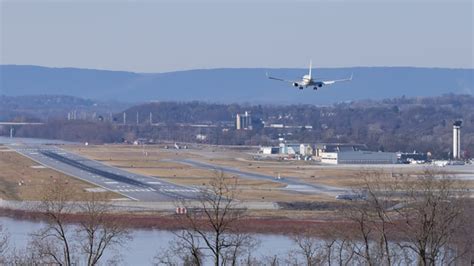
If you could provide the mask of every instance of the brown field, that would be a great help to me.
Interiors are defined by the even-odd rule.
[[[338,228],[344,231],[351,230],[356,227],[350,225],[348,221],[339,219],[336,221],[330,218],[329,219],[324,216],[312,216],[303,212],[288,212],[288,216],[286,215],[280,216],[274,213],[270,213],[262,216],[249,216],[238,222],[238,227],[244,232],[252,233],[283,234],[292,234],[299,231],[308,231],[309,228],[313,234],[325,234]],[[129,228],[144,228],[149,229],[172,230],[181,229],[183,225],[178,217],[174,215],[153,213],[147,214],[109,214],[106,219],[112,219]],[[19,210],[0,209],[3,216],[19,219],[38,221],[44,220],[46,216],[37,212],[27,212]],[[77,223],[83,221],[84,217],[80,214],[72,214],[67,216],[68,222]]]
[[[358,174],[365,169],[361,168],[340,168],[317,165],[313,162],[297,161],[254,161],[249,153],[220,148],[216,148],[180,150],[168,150],[155,146],[146,146],[145,150],[141,146],[121,145],[107,145],[103,146],[94,146],[84,147],[70,146],[68,149],[90,158],[98,160],[108,164],[135,171],[139,173],[167,177],[200,177],[212,175],[212,171],[195,168],[187,165],[169,161],[176,159],[188,158],[218,165],[238,168],[245,171],[276,176],[280,174],[281,177],[297,177],[309,182],[339,186],[353,186],[359,184]],[[413,171],[401,169],[401,172],[413,173]]]
[[[199,147],[195,149],[180,150],[170,149],[165,149],[157,145],[134,146],[130,145],[103,145],[86,147],[72,146],[66,147],[71,151],[76,152],[90,158],[137,173],[165,178],[169,181],[185,185],[201,185],[216,174],[210,170],[196,168],[188,165],[172,161],[187,158],[216,165],[233,167],[244,171],[282,177],[293,177],[305,182],[339,187],[356,188],[363,185],[363,173],[375,170],[356,166],[350,167],[342,167],[318,165],[314,162],[309,161],[257,161],[252,159],[251,150],[238,150],[221,147]],[[298,200],[330,199],[323,196],[316,197],[285,192],[275,188],[283,186],[277,182],[265,181],[259,181],[240,179],[240,183],[243,188],[244,199],[258,199],[263,197],[267,200],[281,197],[290,199],[296,196]],[[424,167],[405,168],[395,167],[376,170],[377,171],[386,173],[388,177],[392,174],[399,175],[413,175],[423,173]],[[469,181],[462,184],[472,187],[474,182]]]
[[[187,158],[217,165],[234,167],[249,172],[285,177],[294,177],[309,183],[351,188],[361,186],[363,177],[360,172],[368,169],[353,167],[339,167],[318,165],[314,162],[294,161],[254,161],[249,153],[242,151],[225,150],[221,148],[212,148],[181,150],[165,149],[158,146],[148,146],[144,147],[128,145],[91,145],[87,147],[81,146],[63,146],[68,150],[113,166],[119,167],[128,171],[162,178],[167,181],[179,184],[199,186],[207,184],[216,174],[214,171],[196,168],[192,166],[172,161]],[[249,218],[258,220],[262,218],[274,219],[323,220],[329,220],[336,215],[338,209],[348,202],[335,200],[334,196],[297,193],[283,190],[284,185],[277,182],[239,178],[237,189],[237,199],[245,201],[280,202],[293,204],[277,210],[249,210]],[[83,189],[95,187],[94,186],[50,169],[36,169],[30,167],[38,164],[29,159],[9,150],[5,147],[0,146],[0,198],[15,200],[38,200],[42,188],[56,179],[66,182],[76,188],[78,199],[84,198],[89,194]],[[384,169],[388,173],[404,174],[404,175],[421,173],[420,168]],[[150,216],[168,215],[168,212],[159,213],[143,211],[139,215]],[[474,181],[467,181],[459,183],[461,187],[474,188]],[[104,192],[108,199],[122,197],[110,192]],[[308,203],[317,203],[320,208],[308,208],[304,206]],[[26,181],[24,186],[17,185],[20,180]],[[388,182],[391,177],[383,180]]]
[[[160,148],[156,146],[149,146],[144,149],[138,146],[122,145],[104,145],[102,146],[90,146],[86,147],[70,146],[66,147],[68,150],[102,162],[106,164],[122,168],[128,171],[146,175],[159,177],[171,182],[184,185],[195,185],[199,186],[207,184],[217,173],[211,170],[196,168],[192,166],[169,161],[175,159],[191,158],[197,160],[212,162],[214,157],[222,156],[221,152],[186,150],[168,150]],[[296,193],[281,190],[284,186],[283,184],[276,182],[246,179],[240,178],[238,181],[238,199],[243,200],[266,201],[301,201],[330,200],[333,198],[323,195],[312,195]],[[242,153],[225,153],[227,156],[240,154]]]
[[[96,186],[47,168],[31,168],[39,165],[37,163],[23,156],[0,145],[0,199],[13,200],[40,200],[43,189],[54,181],[64,182],[73,187],[77,194],[75,196],[79,200],[86,198],[90,192],[85,191],[86,188],[92,188]],[[100,192],[106,199],[117,198],[123,197],[111,192]],[[18,184],[23,181],[21,185]]]

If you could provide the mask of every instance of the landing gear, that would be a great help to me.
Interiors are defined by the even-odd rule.
[[[313,90],[317,90],[318,88],[316,85],[314,88],[313,86]]]
[[[301,90],[303,90],[303,87],[301,86],[298,88]]]

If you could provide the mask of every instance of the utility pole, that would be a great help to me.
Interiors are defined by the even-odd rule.
[[[126,125],[126,112],[124,112],[123,115],[123,124]]]
[[[152,112],[150,112],[149,117],[149,121],[150,125],[154,124],[152,122]]]
[[[14,129],[13,126],[10,128],[10,138],[13,138]]]
[[[139,122],[139,114],[140,113],[136,112],[136,123],[138,126]]]

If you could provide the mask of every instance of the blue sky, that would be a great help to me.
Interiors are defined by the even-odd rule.
[[[59,67],[92,68],[141,72],[159,72],[203,68],[238,67],[306,67],[311,57],[316,67],[381,66],[408,66],[431,67],[474,68],[473,49],[473,0],[389,0],[369,1],[365,0],[273,1],[232,1],[228,0],[216,1],[76,1],[72,0],[54,1],[12,1],[0,0],[1,17],[0,64],[26,64]]]

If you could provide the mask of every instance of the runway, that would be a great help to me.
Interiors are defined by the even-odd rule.
[[[198,188],[178,185],[165,181],[159,178],[146,176],[128,172],[121,169],[103,164],[97,161],[92,160],[67,151],[55,146],[43,145],[8,145],[9,148],[47,167],[90,183],[119,194],[136,201],[155,202],[164,201],[168,202],[183,199],[196,199],[199,192]]]
[[[265,180],[284,184],[287,186],[281,190],[285,190],[303,193],[311,193],[324,194],[332,196],[336,196],[342,193],[350,193],[352,190],[344,188],[318,184],[306,183],[307,182],[298,181],[296,177],[283,177],[278,179],[274,176],[272,176],[242,171],[236,168],[217,165],[202,162],[189,159],[183,159],[181,160],[169,160],[176,162],[204,169],[223,171],[229,173],[237,175],[243,178],[255,179],[260,180]]]

